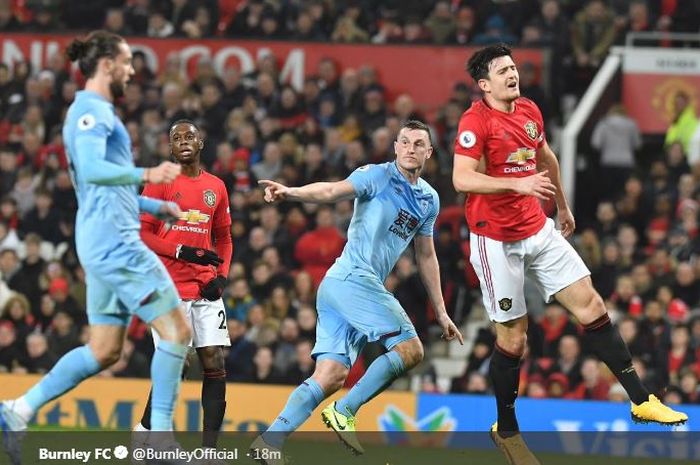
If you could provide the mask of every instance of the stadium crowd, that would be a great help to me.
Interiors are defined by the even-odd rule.
[[[362,164],[392,161],[393,141],[403,120],[424,119],[409,94],[387,99],[392,82],[381,82],[370,64],[359,69],[340,69],[332,59],[322,60],[299,91],[278,81],[278,62],[273,55],[262,56],[254,73],[243,75],[234,66],[219,75],[210,61],[200,60],[192,77],[182,73],[177,53],[171,56],[161,74],[150,70],[142,53],[134,53],[135,74],[118,109],[131,136],[136,164],[150,167],[170,157],[167,130],[174,120],[192,119],[205,133],[204,165],[224,180],[230,193],[234,258],[224,296],[232,345],[226,358],[229,381],[298,384],[314,371],[310,354],[315,334],[315,287],[342,249],[353,203],[324,206],[294,204],[266,205],[256,184],[257,179],[278,179],[290,185],[343,178]],[[522,67],[521,89],[554,117],[560,116],[558,97],[565,92],[581,92],[613,43],[621,41],[625,32],[640,30],[699,31],[700,14],[690,14],[691,2],[570,0],[521,1],[262,1],[120,1],[0,0],[0,31],[61,31],[101,27],[123,34],[198,38],[213,36],[322,41],[388,43],[485,44],[500,41],[525,46],[549,47],[562,69],[546,94]],[[593,273],[594,284],[606,301],[632,352],[638,372],[650,388],[669,402],[700,402],[700,314],[693,310],[700,306],[698,212],[700,208],[700,164],[688,162],[688,127],[698,125],[691,102],[678,98],[676,123],[683,122],[685,129],[670,128],[664,154],[645,164],[634,158],[641,139],[630,147],[631,160],[609,164],[618,175],[596,197],[596,217],[580,217],[574,243]],[[76,204],[61,137],[61,121],[81,82],[59,54],[52,56],[45,69],[33,69],[26,61],[0,67],[0,371],[43,374],[63,354],[86,341],[85,278],[76,256],[73,233]],[[443,207],[435,236],[448,310],[459,325],[465,325],[478,309],[478,286],[468,260],[468,235],[460,199],[451,185],[451,156],[459,116],[479,94],[460,78],[432,125],[438,154],[427,162],[424,177],[439,191]],[[521,389],[526,396],[622,400],[624,392],[588,353],[581,330],[556,303],[533,313]],[[386,283],[413,319],[420,337],[428,347],[439,338],[425,292],[410,254],[401,258]],[[452,380],[451,392],[488,393],[488,366],[494,335],[485,327],[478,332],[463,375]],[[152,342],[144,324],[133,322],[121,361],[102,376],[148,376]],[[634,136],[635,124],[617,107],[597,127],[592,143],[603,155],[619,142],[620,124]],[[351,385],[379,349],[369,346],[348,380]],[[439,390],[429,358],[421,390]]]

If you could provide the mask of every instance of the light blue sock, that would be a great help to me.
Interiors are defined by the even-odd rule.
[[[88,346],[82,346],[72,350],[64,355],[48,373],[35,385],[26,393],[24,397],[28,404],[35,412],[43,405],[73,388],[85,379],[99,372],[101,368],[97,360]]]
[[[366,403],[388,387],[392,382],[404,373],[405,369],[404,364],[399,354],[395,351],[390,351],[375,360],[360,379],[344,397],[337,401],[335,407],[338,412],[344,414],[348,412],[354,416],[361,406]]]
[[[325,397],[323,390],[319,384],[311,378],[308,378],[292,392],[283,410],[263,435],[263,440],[271,446],[281,449],[287,437],[307,420],[315,408],[322,402]]]
[[[182,344],[161,340],[158,345],[152,358],[151,371],[152,384],[151,425],[151,431],[171,431],[172,427],[174,406],[179,392],[182,370],[188,351],[188,346]]]

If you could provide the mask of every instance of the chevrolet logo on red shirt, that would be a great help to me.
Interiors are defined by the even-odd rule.
[[[194,210],[190,210],[181,212],[179,219],[184,221],[188,224],[195,225],[208,222],[211,215],[200,212],[200,210]]]
[[[518,148],[518,150],[510,154],[506,161],[508,163],[514,163],[520,165],[526,164],[529,160],[536,158],[536,154],[535,150],[528,148]]]

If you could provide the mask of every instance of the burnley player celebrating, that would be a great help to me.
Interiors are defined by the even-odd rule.
[[[631,415],[634,420],[672,425],[687,422],[687,416],[664,405],[643,386],[632,365],[630,352],[609,319],[603,300],[593,287],[589,270],[565,238],[573,234],[575,223],[561,185],[558,160],[546,142],[541,112],[532,101],[520,97],[518,72],[512,59],[510,49],[503,45],[493,45],[477,51],[468,61],[468,71],[485,95],[483,100],[474,103],[461,117],[455,148],[453,182],[456,189],[469,194],[466,206],[466,217],[470,228],[471,261],[479,277],[485,309],[496,327],[496,346],[491,363],[491,377],[497,402],[498,417],[491,429],[491,437],[513,465],[534,465],[539,463],[525,445],[519,433],[514,406],[518,391],[519,366],[526,342],[527,318],[523,285],[525,276],[532,277],[547,302],[555,298],[582,324],[590,346],[624,386],[632,402]],[[560,232],[544,213],[539,202],[555,196]]]
[[[181,174],[170,184],[146,184],[143,196],[178,202],[182,211],[179,220],[169,226],[151,215],[143,214],[141,220],[141,235],[144,242],[159,255],[176,285],[192,327],[191,346],[195,347],[203,368],[202,404],[203,410],[203,447],[215,448],[225,409],[225,374],[223,346],[230,346],[224,306],[221,296],[226,283],[232,252],[230,230],[231,222],[227,189],[219,178],[204,171],[200,165],[200,152],[204,145],[199,129],[190,121],[180,119],[171,126],[169,134],[172,155],[182,168]],[[150,429],[150,409],[146,408],[141,422],[134,430],[141,431]],[[217,252],[212,251],[212,241]],[[154,340],[159,338],[154,331]]]

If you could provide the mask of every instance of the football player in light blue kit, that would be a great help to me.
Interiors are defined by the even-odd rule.
[[[355,434],[355,416],[358,409],[385,389],[397,378],[423,360],[423,348],[412,323],[395,297],[385,288],[383,283],[402,253],[413,239],[417,266],[434,308],[445,339],[450,340],[457,338],[463,343],[462,335],[447,314],[441,291],[439,269],[432,236],[435,221],[440,209],[437,192],[419,176],[425,162],[433,153],[429,129],[423,122],[409,121],[403,125],[394,144],[396,162],[360,167],[344,181],[315,183],[300,187],[288,187],[273,181],[263,180],[266,201],[288,200],[323,203],[355,198],[354,211],[348,232],[348,240],[342,254],[328,271],[318,289],[317,298],[318,319],[316,344],[312,354],[317,362],[314,374],[292,393],[284,409],[266,432],[256,439],[251,447],[251,456],[261,463],[269,465],[284,463],[282,459],[266,458],[280,456],[268,452],[280,450],[286,437],[306,420],[321,401],[341,388],[353,363],[366,342],[380,341],[388,351],[373,362],[364,375],[346,396],[322,410],[322,419],[356,455],[364,452]]]
[[[0,403],[0,419],[6,451],[14,464],[20,463],[19,443],[28,422],[41,406],[71,389],[82,381],[116,362],[120,356],[127,326],[133,313],[151,325],[162,338],[153,357],[151,369],[153,384],[152,422],[154,430],[171,431],[174,404],[178,393],[182,369],[190,336],[190,329],[179,306],[179,298],[173,282],[159,259],[140,240],[139,211],[145,211],[164,218],[177,216],[180,211],[176,204],[138,196],[138,187],[142,182],[171,183],[180,172],[180,166],[169,162],[150,169],[136,168],[133,163],[130,138],[124,126],[117,116],[112,101],[122,95],[133,70],[129,46],[122,37],[103,31],[95,31],[84,40],[75,39],[66,50],[71,61],[79,61],[80,69],[87,79],[85,90],[78,93],[66,116],[63,132],[79,207],[76,222],[76,245],[79,258],[86,272],[87,292],[87,312],[91,331],[89,344],[73,350],[60,359],[47,375],[20,398]]]

